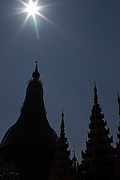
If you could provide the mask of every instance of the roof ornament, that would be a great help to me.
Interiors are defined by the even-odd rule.
[[[94,82],[94,104],[97,104],[98,102],[97,90],[96,86],[96,82]]]
[[[117,90],[118,98],[119,110],[119,120],[120,118],[120,97],[118,92]]]
[[[62,109],[62,111],[61,118],[62,116],[61,124],[60,137],[63,138],[65,137],[65,131],[64,118],[64,114]]]
[[[35,62],[37,66],[38,61],[36,60]]]
[[[64,127],[64,117],[63,108],[62,110],[62,114],[61,115],[62,119],[61,124],[61,129],[64,129],[65,125]]]
[[[73,159],[76,159],[74,147],[74,144],[73,147]]]
[[[76,157],[74,149],[73,148],[73,156],[72,160],[74,172],[75,171],[78,169],[78,161]],[[74,148],[74,144],[73,147]]]
[[[38,64],[37,66],[38,62],[36,61],[35,60],[36,66],[35,70],[32,75],[32,76],[34,80],[38,80],[40,76],[40,73],[38,71]]]

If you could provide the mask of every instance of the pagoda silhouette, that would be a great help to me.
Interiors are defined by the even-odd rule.
[[[114,150],[111,144],[113,142],[113,138],[108,136],[109,134],[109,129],[110,128],[106,129],[107,122],[103,120],[104,116],[105,115],[101,113],[101,109],[99,104],[98,102],[97,89],[95,84],[94,91],[94,104],[92,109],[92,113],[90,117],[90,121],[89,128],[90,130],[88,134],[88,141],[86,141],[86,149],[84,153],[82,150],[82,159],[83,159],[80,166],[80,170],[82,171],[83,175],[83,179],[87,180],[91,180],[95,179],[100,180],[104,178],[105,179],[111,179],[112,175],[113,177],[114,163]]]
[[[72,162],[70,158],[70,151],[68,151],[68,148],[69,144],[67,142],[67,138],[65,136],[65,130],[64,119],[64,115],[62,111],[61,129],[60,132],[60,137],[59,137],[56,149],[56,153],[54,162],[53,167],[52,173],[51,174],[49,180],[58,180],[62,179],[66,180],[70,180],[74,179],[72,178],[73,172],[72,174],[73,169],[72,166]]]
[[[4,137],[1,143],[0,148],[0,153],[1,175],[1,179],[9,179],[10,175],[12,180],[13,176],[10,173],[14,174],[14,178],[17,178],[21,180],[38,180],[36,179],[44,180],[48,180],[49,175],[51,170],[55,155],[57,139],[57,136],[54,130],[50,126],[47,120],[46,116],[46,112],[43,99],[43,89],[41,81],[39,80],[40,74],[38,71],[37,62],[36,67],[32,75],[32,80],[30,80],[26,91],[26,95],[25,100],[22,107],[20,116],[17,121],[13,126],[9,128]]]
[[[98,102],[98,98],[96,84],[94,87],[94,102],[90,118],[89,130],[88,135],[88,139],[86,142],[86,148],[84,152],[82,150],[82,160],[79,164],[74,152],[73,158],[70,158],[70,152],[68,149],[69,144],[65,135],[65,128],[64,115],[63,111],[61,116],[62,116],[60,129],[60,133],[59,138],[55,132],[50,126],[48,121],[46,117],[46,112],[44,104],[43,95],[43,88],[42,83],[40,79],[40,74],[38,71],[37,61],[36,63],[35,71],[32,74],[32,80],[29,81],[28,86],[26,91],[26,95],[21,111],[20,116],[14,125],[9,128],[4,137],[0,145],[0,180],[102,180],[120,180],[120,122],[118,128],[118,135],[117,133],[118,140],[115,147],[112,146],[113,139],[110,135],[109,128],[106,129],[107,123],[104,119],[104,115]],[[120,98],[118,94],[119,112],[119,119],[120,117]]]

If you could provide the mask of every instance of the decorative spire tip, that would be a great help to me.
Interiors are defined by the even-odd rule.
[[[117,89],[118,98],[119,110],[119,120],[120,118],[120,97]]]
[[[118,90],[117,91],[118,99],[118,103],[120,103],[120,98]]]
[[[94,81],[94,87],[96,87],[96,81]]]
[[[62,119],[61,124],[61,129],[64,129],[65,125],[64,127],[64,114],[62,109],[62,114],[61,115]]]
[[[32,75],[32,76],[34,80],[38,80],[40,76],[40,73],[38,71],[38,64],[37,66],[38,62],[36,61],[35,60],[36,66],[35,70]]]
[[[64,116],[63,109],[62,110],[62,114],[61,115],[63,120]]]
[[[94,103],[97,104],[98,102],[97,90],[96,86],[96,82],[94,82]]]

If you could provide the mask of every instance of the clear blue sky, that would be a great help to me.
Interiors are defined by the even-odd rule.
[[[16,0],[0,0],[0,140],[2,138],[8,128],[15,123],[19,116],[21,107],[23,103],[28,80],[30,80],[35,67],[35,60],[38,59],[38,65],[42,80],[44,84],[44,99],[47,112],[47,117],[50,124],[59,135],[59,133],[62,107],[65,114],[66,135],[70,144],[71,151],[73,151],[73,145],[79,160],[80,158],[80,151],[85,149],[85,142],[87,139],[87,134],[92,105],[93,105],[93,93],[94,81],[96,81],[98,90],[99,102],[101,106],[110,130],[110,135],[114,135],[114,145],[116,141],[117,128],[119,120],[118,117],[117,88],[120,93],[120,9],[120,0],[50,0],[38,1],[42,4],[51,4],[41,12],[58,26],[56,27],[39,17],[38,19],[39,27],[39,40],[37,39],[32,19],[31,18],[22,31],[21,27],[26,15],[24,14],[13,16],[15,9],[19,7],[20,3]]]

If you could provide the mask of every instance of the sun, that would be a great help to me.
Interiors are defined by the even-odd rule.
[[[36,16],[41,16],[40,9],[42,9],[42,5],[41,7],[38,3],[40,2],[37,0],[33,0],[35,1],[31,0],[25,1],[21,0],[17,0],[21,3],[22,7],[18,9],[18,14],[25,13],[27,14],[22,26],[23,28],[31,16],[33,17],[34,24],[36,32],[37,37],[39,40],[38,22],[37,24]]]
[[[39,0],[38,2],[38,0],[34,1],[32,0],[28,0],[28,2],[22,1],[23,0],[18,0],[23,6],[22,8],[21,6],[19,13],[27,13],[29,18],[31,15],[34,19],[35,17],[35,15],[40,15],[40,9],[42,9],[42,6],[38,5]]]
[[[35,15],[39,14],[40,6],[38,6],[38,1],[33,2],[32,0],[29,0],[29,3],[24,6],[26,6],[25,10],[28,14],[29,16],[33,16],[34,19]]]
[[[31,16],[33,19],[34,25],[36,33],[37,38],[39,39],[39,27],[38,27],[40,20],[38,17],[42,18],[43,19],[49,23],[50,24],[57,28],[59,27],[55,24],[57,23],[55,23],[44,15],[43,16],[42,10],[51,6],[53,6],[53,5],[45,4],[47,5],[40,4],[40,1],[38,0],[18,0],[18,1],[21,5],[21,7],[17,8],[16,9],[16,13],[14,14],[24,14],[22,13],[26,14],[26,16],[22,25],[22,29],[23,29],[30,18]],[[57,4],[53,4],[55,5]]]

